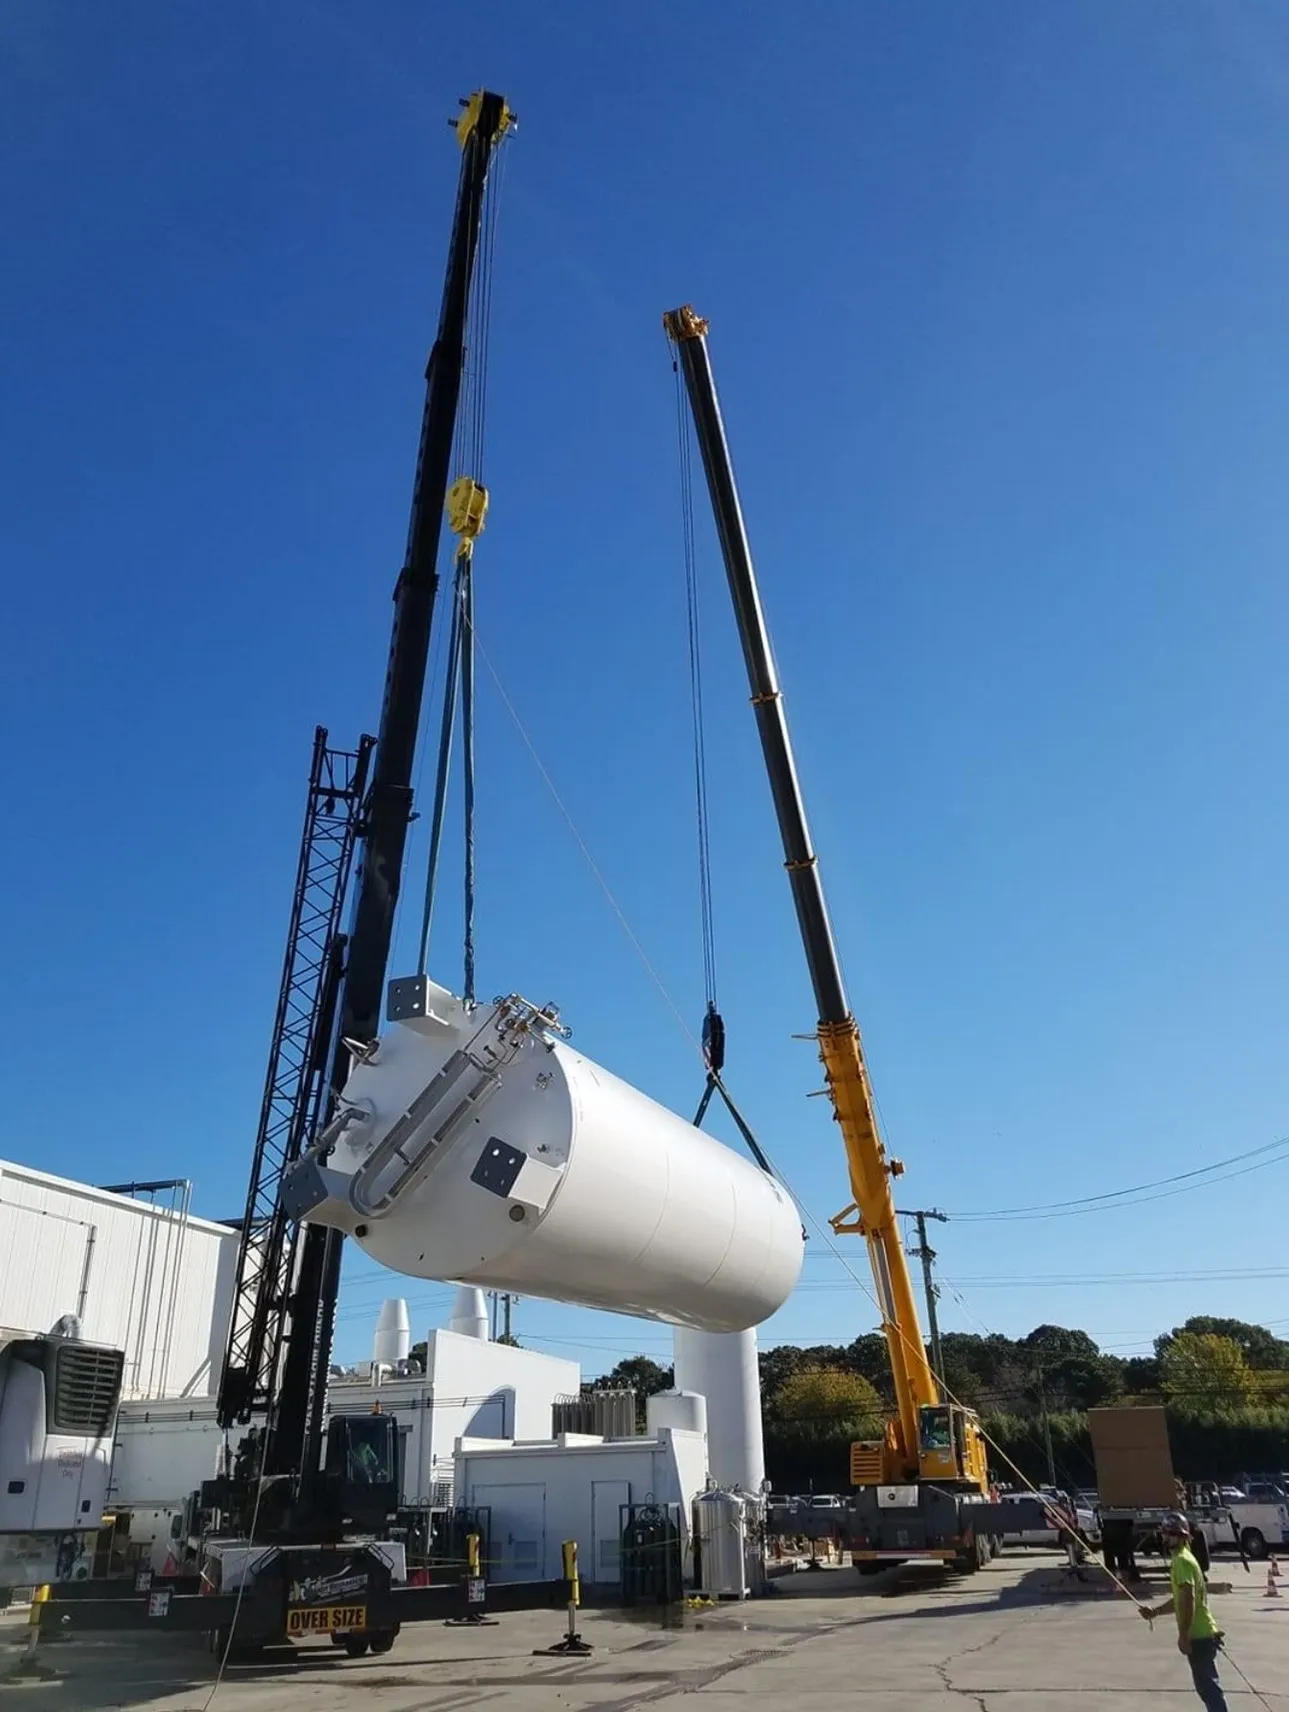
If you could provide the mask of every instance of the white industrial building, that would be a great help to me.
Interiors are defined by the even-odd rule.
[[[455,1446],[462,1439],[550,1439],[555,1399],[578,1392],[581,1377],[578,1363],[448,1330],[432,1330],[427,1338],[427,1370],[423,1375],[334,1378],[328,1390],[328,1413],[361,1413],[379,1403],[382,1412],[395,1416],[403,1433],[404,1502],[412,1506],[448,1503],[452,1487]],[[179,1509],[186,1494],[218,1473],[224,1437],[216,1421],[214,1402],[173,1399],[129,1401],[120,1409],[110,1499],[121,1508]]]
[[[85,1337],[125,1351],[124,1397],[206,1398],[216,1390],[234,1284],[238,1234],[230,1227],[190,1215],[185,1185],[176,1185],[168,1201],[150,1201],[68,1180],[0,1159],[0,1326],[24,1332],[44,1332],[65,1314],[76,1314]]]
[[[692,1560],[691,1517],[693,1501],[707,1488],[708,1472],[704,1399],[674,1392],[649,1399],[647,1433],[618,1437],[564,1433],[540,1442],[489,1443],[480,1439],[462,1438],[456,1451],[456,1502],[489,1511],[490,1578],[499,1582],[558,1578],[564,1541],[578,1542],[580,1575],[590,1584],[612,1585],[619,1579],[624,1518],[631,1506],[675,1507],[686,1573]]]

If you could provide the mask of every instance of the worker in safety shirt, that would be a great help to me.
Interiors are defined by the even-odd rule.
[[[1223,1639],[1209,1611],[1204,1574],[1189,1547],[1190,1526],[1180,1513],[1171,1513],[1165,1516],[1160,1529],[1166,1548],[1171,1554],[1170,1572],[1171,1594],[1169,1600],[1157,1606],[1138,1605],[1141,1615],[1147,1619],[1173,1612],[1177,1622],[1178,1650],[1188,1658],[1196,1691],[1208,1712],[1227,1712],[1227,1703],[1217,1675],[1217,1655]]]

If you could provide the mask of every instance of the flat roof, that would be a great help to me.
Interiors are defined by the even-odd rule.
[[[14,1161],[0,1159],[0,1183],[9,1178],[78,1198],[118,1207],[136,1214],[169,1219],[172,1215],[169,1207],[55,1175]],[[187,1222],[191,1227],[227,1237],[236,1235],[236,1227],[227,1223],[203,1218],[190,1213]]]

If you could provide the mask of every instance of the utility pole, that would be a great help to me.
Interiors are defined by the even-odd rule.
[[[937,1209],[897,1210],[901,1216],[914,1218],[916,1225],[919,1246],[910,1251],[922,1264],[931,1348],[931,1365],[941,1388],[945,1384],[942,1351],[937,1311],[938,1289],[933,1280],[932,1265],[937,1255],[928,1242],[926,1223],[929,1218],[941,1222],[948,1222],[947,1216]]]
[[[1044,1371],[1040,1361],[1037,1372],[1041,1417],[1041,1424],[1045,1449],[1049,1486],[1055,1488],[1057,1483]]]

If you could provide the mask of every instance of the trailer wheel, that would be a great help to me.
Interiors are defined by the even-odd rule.
[[[346,1654],[352,1658],[361,1658],[367,1654],[371,1639],[365,1635],[350,1635],[345,1637],[343,1643]]]
[[[389,1630],[376,1631],[369,1636],[370,1650],[373,1655],[385,1654],[391,1650],[400,1630],[396,1627]]]
[[[1268,1554],[1268,1548],[1266,1539],[1261,1530],[1255,1527],[1249,1527],[1241,1531],[1241,1546],[1244,1553],[1248,1558],[1255,1560],[1263,1560]]]

